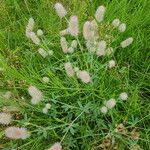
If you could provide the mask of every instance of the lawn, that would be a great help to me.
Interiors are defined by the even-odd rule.
[[[0,150],[61,150],[61,148],[49,148],[56,143],[61,145],[63,150],[150,150],[150,74],[149,70],[150,64],[150,0],[59,0],[67,11],[67,15],[61,19],[57,14],[54,7],[56,0],[1,0],[0,3],[0,118]],[[77,41],[74,51],[63,52],[60,40],[64,40],[59,32],[66,29],[70,21],[70,16],[78,16],[78,35],[74,36],[72,32],[67,30],[68,34],[63,36],[70,46],[73,40]],[[95,34],[98,34],[93,43],[85,37],[90,38],[89,34],[82,32],[86,21],[91,21],[95,19],[98,26]],[[19,127],[16,129],[25,129],[29,135],[25,138],[12,138],[7,135],[5,130],[11,127]],[[107,49],[112,47],[113,51],[109,54],[99,55],[97,48],[93,50],[93,45],[88,49],[87,42],[97,45],[100,40],[107,43]],[[26,32],[28,27],[28,21],[32,18],[35,23],[33,33],[40,29],[39,33],[44,35],[38,37],[40,43],[34,41],[34,35]],[[102,5],[106,8],[103,21],[97,21],[95,15],[96,9]],[[120,32],[118,27],[114,27],[112,23],[117,17],[126,26],[125,31]],[[124,48],[119,44],[128,38],[133,38],[133,43]],[[11,120],[7,122],[7,115],[11,116]],[[39,48],[45,51],[39,52]]]

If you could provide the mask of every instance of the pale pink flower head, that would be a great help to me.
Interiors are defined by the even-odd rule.
[[[108,62],[108,66],[110,69],[115,67],[116,65],[116,64],[115,60],[111,60]]]
[[[0,124],[7,125],[11,123],[12,119],[12,115],[10,113],[6,113],[2,112],[0,114]]]
[[[132,44],[133,40],[133,38],[131,37],[127,38],[126,40],[122,41],[120,45],[121,45],[122,48],[125,48],[131,44]]]
[[[121,24],[118,28],[118,29],[120,32],[124,32],[126,29],[126,24],[125,23],[121,23]]]
[[[30,86],[28,89],[29,95],[32,97],[31,102],[33,104],[37,104],[41,101],[43,96],[41,91],[34,86]]]
[[[112,24],[116,29],[120,24],[121,23],[119,19],[114,19],[112,23]]]
[[[126,92],[122,92],[119,97],[120,97],[121,100],[127,100],[128,98],[128,94]]]
[[[76,16],[71,16],[69,20],[68,30],[71,35],[75,37],[77,37],[79,32],[78,25],[78,17]]]
[[[62,150],[62,148],[61,143],[57,142],[55,144],[51,146],[48,150]]]
[[[106,41],[103,40],[99,42],[97,46],[97,53],[96,51],[97,56],[104,56],[106,53]]]
[[[26,128],[11,127],[9,127],[5,129],[5,136],[11,139],[25,139],[29,137],[30,135],[30,134],[27,130]]]
[[[37,35],[33,32],[30,32],[29,34],[30,38],[34,44],[39,45],[40,44],[40,40]]]
[[[68,62],[64,64],[65,70],[67,74],[69,77],[73,77],[75,74],[74,70],[70,62]]]
[[[110,109],[114,108],[116,104],[116,100],[112,98],[112,99],[109,100],[105,102],[106,107]]]
[[[68,44],[65,37],[61,37],[60,41],[61,47],[63,52],[66,53],[68,52]]]
[[[104,114],[106,114],[108,110],[109,109],[105,106],[101,107],[100,111]]]
[[[54,7],[57,14],[60,18],[62,18],[66,16],[67,14],[67,12],[63,5],[60,3],[56,3]]]
[[[91,82],[91,78],[88,72],[86,71],[78,71],[77,76],[80,80],[81,79],[82,82],[87,83]]]
[[[37,36],[41,37],[42,35],[43,37],[43,31],[40,29],[38,29],[37,32]]]
[[[103,6],[99,6],[97,10],[96,9],[95,17],[98,22],[104,21],[103,20],[105,12],[105,7]]]
[[[29,39],[30,37],[30,32],[32,32],[34,27],[34,25],[35,23],[33,18],[29,18],[28,25],[26,27],[26,35]]]
[[[84,24],[83,29],[83,35],[86,41],[87,40],[92,40],[94,37],[94,31],[91,30],[91,22],[90,21],[86,21]]]

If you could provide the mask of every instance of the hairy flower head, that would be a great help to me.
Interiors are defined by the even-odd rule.
[[[60,3],[56,3],[54,7],[57,14],[60,18],[62,18],[67,15],[67,12],[63,5]]]
[[[12,115],[10,113],[6,113],[2,112],[0,114],[0,124],[7,125],[11,123],[12,119]]]

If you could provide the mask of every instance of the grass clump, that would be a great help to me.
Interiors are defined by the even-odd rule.
[[[12,116],[11,120],[11,124],[0,125],[0,149],[7,150],[14,149],[29,150],[42,150],[50,148],[61,149],[69,149],[84,150],[112,149],[125,150],[142,149],[147,150],[150,148],[149,121],[149,67],[148,52],[150,36],[148,28],[150,17],[148,13],[149,0],[130,1],[126,0],[116,1],[87,1],[61,1],[67,12],[63,9],[61,14],[57,15],[54,8],[62,8],[54,1],[26,1],[2,0],[0,8],[0,47],[0,84],[1,88],[0,99],[0,109],[2,114],[6,113]],[[14,129],[12,133],[17,134],[17,139],[13,140],[6,137],[6,132],[9,128]],[[20,139],[22,132],[17,132],[21,130],[30,132],[26,139]],[[120,21],[118,25],[113,26],[112,21],[118,17]],[[30,17],[34,18],[35,23],[27,24]],[[93,30],[91,21],[96,22],[97,27]],[[120,45],[121,42],[128,38],[129,40]],[[103,14],[95,15],[95,11]],[[63,43],[59,42],[63,36]],[[62,46],[65,41],[65,45],[62,51]],[[85,32],[82,35],[83,27]]]

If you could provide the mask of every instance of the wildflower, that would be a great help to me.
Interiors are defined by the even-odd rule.
[[[103,20],[105,12],[105,7],[103,6],[99,6],[97,10],[96,9],[95,17],[98,22],[104,21]]]
[[[49,50],[48,52],[47,50],[47,54],[50,56],[52,56],[54,54],[53,50]]]
[[[106,53],[106,41],[100,41],[98,44],[97,49],[97,53],[96,51],[97,56],[104,56]]]
[[[106,50],[106,54],[109,55],[113,53],[114,49],[111,47],[107,49]]]
[[[73,77],[75,73],[70,62],[68,62],[64,64],[65,70],[67,74],[69,77]]]
[[[127,128],[126,130],[125,126],[121,123],[117,125],[116,126],[115,132],[118,132],[126,135],[127,133]]]
[[[31,39],[34,44],[39,45],[40,44],[40,40],[34,32],[30,32],[29,34]]]
[[[74,48],[73,47],[69,47],[68,50],[69,53],[73,53],[74,52]]]
[[[128,94],[126,92],[122,92],[124,93],[121,93],[119,97],[121,98],[119,99],[126,100],[128,99]]]
[[[86,41],[87,40],[92,40],[94,36],[94,33],[91,29],[91,25],[90,21],[86,21],[84,24],[83,29],[83,35]]]
[[[5,99],[10,99],[12,94],[10,91],[8,91],[4,93],[3,96]]]
[[[49,103],[48,103],[44,106],[48,109],[52,108],[51,107],[51,104]]]
[[[108,100],[105,104],[107,108],[111,109],[111,108],[115,107],[116,103],[116,100],[112,98],[113,99]]]
[[[95,19],[90,22],[91,28],[91,30],[96,32],[98,29],[98,25]]]
[[[42,111],[45,115],[46,114],[48,113],[48,110],[45,106]]]
[[[62,150],[62,147],[60,143],[56,142],[55,144],[51,146],[48,150]]]
[[[78,31],[79,33],[78,28],[78,17],[76,16],[71,16],[69,20],[68,30],[71,35],[75,37],[79,36],[78,35]]]
[[[68,45],[65,37],[61,37],[61,40],[60,41],[63,52],[66,53],[68,52]]]
[[[49,82],[49,78],[48,77],[44,77],[42,78],[43,82],[48,83]]]
[[[87,83],[91,82],[91,78],[88,72],[86,71],[78,71],[77,77],[80,79],[81,79],[82,82]]]
[[[43,31],[40,29],[38,29],[37,32],[37,36],[41,37],[42,35],[43,37]]]
[[[34,86],[30,86],[28,89],[28,91],[31,97],[32,97],[31,102],[33,104],[37,104],[41,101],[42,97],[42,92]]]
[[[57,14],[61,19],[65,16],[67,15],[67,11],[66,10],[61,3],[56,3],[54,7]]]
[[[6,113],[2,112],[0,114],[0,124],[7,125],[11,123],[12,119],[12,115],[10,113]]]
[[[77,43],[78,45],[77,40],[73,40],[71,43],[71,47],[75,49],[76,47],[77,49]]]
[[[44,58],[47,57],[48,53],[42,48],[39,48],[38,51],[40,55]]]
[[[133,129],[131,132],[131,138],[134,140],[138,140],[140,135],[139,132],[136,131],[136,129]]]
[[[86,43],[86,45],[87,49],[91,52],[95,52],[97,48],[97,43],[95,43],[92,41],[88,40]]]
[[[66,30],[65,28],[65,30],[60,31],[60,36],[63,36],[69,33],[67,28]]]
[[[118,27],[118,29],[120,32],[124,32],[126,29],[126,25],[127,24],[123,23]]]
[[[104,106],[100,109],[103,114],[106,114],[108,110],[107,107]]]
[[[26,128],[11,127],[9,127],[5,129],[5,133],[6,137],[10,138],[11,139],[25,139],[29,137],[30,135],[30,134],[27,130]]]
[[[132,44],[133,40],[133,38],[131,37],[127,38],[126,40],[122,41],[120,45],[121,45],[122,48],[125,48],[131,44]]]
[[[26,35],[29,39],[30,37],[30,32],[32,32],[34,27],[34,25],[35,23],[33,18],[29,18],[28,25],[26,27]]]
[[[108,63],[108,67],[111,68],[115,67],[116,63],[114,60],[110,60]]]
[[[121,23],[119,19],[114,19],[112,23],[113,26],[117,28],[120,24]]]

